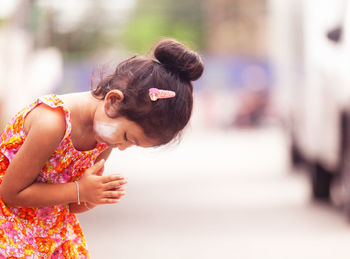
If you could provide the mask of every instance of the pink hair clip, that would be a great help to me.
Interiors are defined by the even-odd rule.
[[[171,98],[175,97],[176,95],[177,94],[173,91],[166,90],[162,90],[157,88],[150,88],[149,91],[149,95],[151,100],[153,101],[157,101],[158,99]]]

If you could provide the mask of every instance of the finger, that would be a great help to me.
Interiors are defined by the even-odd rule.
[[[127,193],[124,191],[107,191],[105,192],[104,193],[104,197],[109,198],[119,199]]]
[[[124,185],[122,186],[111,189],[107,189],[110,191],[125,191],[126,189],[126,188]]]
[[[120,175],[105,175],[107,176],[102,176],[102,181],[103,183],[107,183],[118,180],[124,180],[124,177]]]
[[[103,164],[102,168],[100,168],[97,172],[96,170],[95,175],[100,176],[102,176],[104,171],[104,166]]]
[[[100,175],[102,175],[104,168],[105,160],[103,159],[93,165],[91,168],[93,172],[93,174]]]
[[[93,165],[92,167],[88,168],[85,174],[96,174],[101,175],[100,169],[101,171],[102,169],[102,173],[103,172],[105,160],[103,159]]]
[[[120,199],[106,198],[105,198],[101,200],[101,204],[112,204],[120,202]]]
[[[104,184],[104,189],[107,190],[118,188],[127,183],[127,181],[123,179],[121,180],[117,180],[109,182]]]
[[[125,191],[126,189],[126,187],[124,186],[119,186],[121,187],[117,187],[113,189],[110,190],[113,191],[118,191],[116,190],[121,191]]]

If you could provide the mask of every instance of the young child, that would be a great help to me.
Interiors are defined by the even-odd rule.
[[[190,50],[180,43],[171,39],[164,39],[158,43],[154,51],[154,59],[142,56],[135,56],[120,63],[114,73],[101,79],[96,88],[89,92],[75,93],[58,96],[52,95],[41,97],[14,117],[1,134],[0,161],[0,258],[89,258],[84,237],[75,213],[84,212],[100,204],[118,203],[125,192],[125,178],[117,174],[102,176],[105,161],[114,147],[123,150],[131,146],[152,147],[163,145],[176,138],[189,121],[191,115],[193,99],[192,95],[193,87],[191,81],[198,79],[202,74],[204,66],[198,54]]]

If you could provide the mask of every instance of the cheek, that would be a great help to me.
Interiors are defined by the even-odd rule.
[[[118,130],[118,125],[116,124],[98,123],[96,123],[95,128],[96,133],[100,136],[105,139],[109,139],[110,140],[116,137]]]

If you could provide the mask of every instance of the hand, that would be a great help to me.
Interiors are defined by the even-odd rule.
[[[80,200],[83,202],[87,202],[98,205],[99,204],[103,204],[118,203],[121,197],[125,195],[125,188],[121,186],[127,183],[127,182],[123,176],[119,175],[112,175],[102,176],[104,168],[104,160],[101,160],[87,170],[78,182],[80,189]]]

